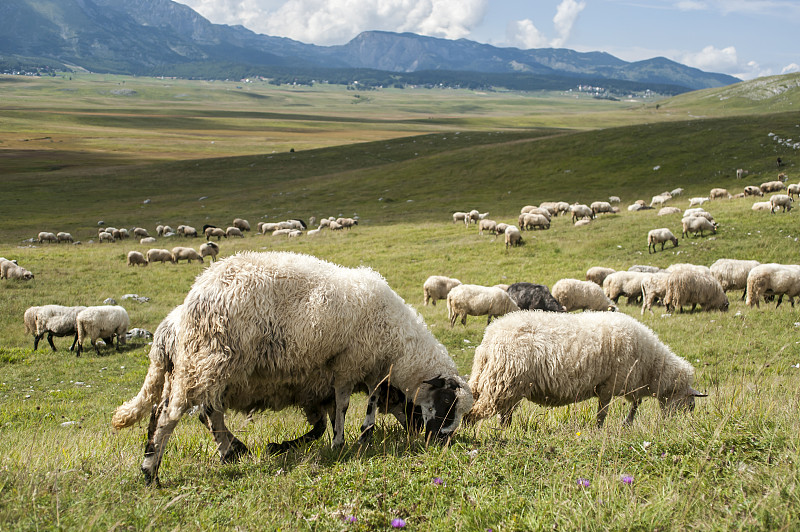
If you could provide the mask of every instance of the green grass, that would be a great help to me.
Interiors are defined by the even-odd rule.
[[[289,250],[318,256],[346,266],[367,265],[382,273],[394,290],[415,307],[466,374],[486,323],[479,317],[450,329],[444,304],[422,306],[421,286],[427,275],[440,274],[483,285],[528,281],[550,285],[560,278],[578,277],[595,264],[623,270],[633,264],[711,263],[721,257],[797,263],[798,215],[751,212],[751,198],[707,204],[721,226],[713,237],[681,239],[679,247],[647,255],[646,231],[662,225],[680,233],[680,217],[658,217],[654,211],[629,213],[625,205],[682,185],[687,192],[671,203],[685,208],[687,199],[720,185],[732,191],[776,177],[775,156],[782,156],[791,180],[796,182],[795,153],[778,151],[766,133],[794,137],[800,114],[785,112],[645,124],[578,132],[554,127],[528,129],[507,127],[449,130],[424,135],[278,154],[255,155],[244,144],[241,157],[189,159],[174,145],[168,162],[120,164],[105,147],[95,155],[66,150],[77,166],[47,171],[52,153],[4,147],[0,153],[32,164],[4,167],[0,211],[0,256],[14,258],[37,275],[30,283],[0,281],[0,502],[0,530],[110,529],[383,530],[398,516],[413,530],[774,530],[800,527],[797,463],[800,459],[798,310],[788,305],[749,309],[734,291],[728,313],[644,314],[622,303],[621,310],[641,320],[697,369],[696,387],[709,393],[691,416],[662,417],[655,402],[646,400],[633,427],[623,428],[625,401],[615,401],[604,430],[593,428],[596,400],[553,410],[523,403],[506,431],[494,420],[463,430],[449,448],[425,448],[419,437],[406,435],[391,418],[381,419],[373,445],[364,450],[353,446],[366,402],[359,394],[351,406],[343,452],[332,451],[329,437],[284,456],[268,456],[265,445],[306,431],[303,416],[293,409],[256,415],[252,423],[235,413],[227,424],[254,452],[238,464],[220,465],[208,432],[192,418],[184,419],[170,439],[161,472],[163,488],[146,489],[141,478],[145,425],[113,433],[109,420],[114,408],[137,393],[147,368],[147,344],[135,341],[119,353],[110,350],[73,357],[66,338],[54,340],[60,351],[52,354],[44,341],[36,353],[20,319],[27,306],[50,303],[95,305],[112,296],[127,308],[133,325],[153,331],[170,309],[181,302],[204,264],[125,267],[126,251],[151,247],[129,241],[102,245],[91,243],[99,219],[119,227],[214,223],[227,226],[236,215],[257,221],[359,213],[360,225],[350,231],[289,240],[257,235],[221,242],[223,256],[242,250]],[[587,202],[614,194],[623,197],[623,213],[602,216],[583,229],[557,217],[549,230],[523,233],[527,245],[507,251],[501,241],[450,222],[451,211],[474,208],[511,223],[522,205],[554,199]],[[73,232],[82,245],[30,245],[22,241],[42,230]],[[174,82],[198,100],[213,102],[202,83]],[[238,125],[223,106],[209,106],[203,117]],[[72,105],[86,110],[94,90],[88,82]],[[309,105],[333,97],[327,90],[302,96]],[[151,297],[147,304],[120,300],[127,292]],[[132,121],[119,128],[131,134],[151,131]],[[397,110],[397,124],[411,121],[411,110]],[[346,130],[360,130],[361,122],[340,120]],[[304,123],[313,121],[317,111],[300,110]],[[32,133],[50,126],[28,118]],[[419,107],[451,106],[452,102],[418,102]],[[350,118],[372,103],[364,103],[341,115]],[[751,171],[745,180],[735,180],[736,167]],[[484,120],[473,114],[456,117],[464,123]],[[37,80],[42,92],[59,90]],[[577,486],[578,477],[590,480],[587,489]],[[178,244],[159,238],[158,248]],[[179,115],[178,103],[163,112]]]

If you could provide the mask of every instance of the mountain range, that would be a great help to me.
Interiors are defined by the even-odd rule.
[[[229,77],[231,72],[269,77],[270,72],[312,71],[318,78],[327,69],[363,69],[401,74],[428,72],[447,73],[447,79],[459,78],[457,73],[480,73],[489,76],[559,79],[574,84],[610,80],[672,87],[675,92],[728,85],[740,81],[732,76],[701,71],[661,57],[635,62],[627,62],[603,52],[582,53],[566,49],[522,49],[497,47],[464,39],[450,40],[405,33],[369,31],[360,34],[344,45],[318,46],[280,37],[258,34],[243,27],[213,24],[187,6],[168,0],[2,0],[0,7],[0,67],[12,65],[40,65],[55,68],[77,68],[98,72],[144,75],[179,75],[187,77]]]

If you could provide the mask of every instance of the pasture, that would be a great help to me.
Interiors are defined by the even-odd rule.
[[[157,223],[229,226],[234,216],[259,221],[358,214],[361,223],[352,230],[291,239],[252,234],[220,242],[223,257],[241,250],[285,250],[311,254],[346,266],[370,265],[420,314],[466,375],[485,328],[485,318],[473,317],[451,329],[444,303],[422,306],[422,282],[435,273],[482,285],[528,281],[550,285],[564,277],[582,278],[590,265],[624,269],[634,264],[710,263],[722,257],[797,264],[799,229],[796,209],[787,214],[750,211],[753,198],[713,201],[705,205],[721,225],[714,236],[682,238],[678,247],[647,255],[646,231],[661,226],[680,234],[680,215],[658,217],[655,210],[627,212],[628,204],[680,186],[687,190],[667,204],[687,208],[687,199],[719,186],[738,193],[743,186],[776,178],[775,157],[782,156],[790,182],[797,182],[797,151],[775,144],[767,133],[797,137],[800,114],[793,112],[681,120],[646,106],[547,98],[527,116],[516,102],[532,96],[451,94],[423,102],[418,93],[363,93],[388,104],[352,103],[353,94],[327,87],[296,95],[304,126],[261,151],[262,135],[231,138],[222,151],[208,151],[208,119],[194,131],[181,119],[169,135],[146,120],[96,122],[85,115],[121,110],[108,86],[134,88],[143,106],[177,116],[185,111],[173,91],[155,92],[161,81],[86,79],[30,82],[42,105],[63,110],[38,118],[26,108],[32,94],[3,104],[2,115],[16,114],[19,123],[0,125],[3,189],[0,199],[0,256],[14,258],[37,275],[31,283],[0,281],[0,444],[0,529],[88,529],[384,530],[400,517],[408,530],[645,530],[794,529],[800,526],[799,455],[800,310],[787,304],[750,309],[732,291],[729,312],[665,315],[662,307],[644,315],[622,302],[619,309],[641,320],[696,369],[696,388],[709,394],[691,415],[662,416],[655,401],[644,402],[632,427],[621,426],[628,404],[616,399],[603,429],[595,429],[596,400],[552,410],[524,402],[507,430],[493,420],[460,431],[449,447],[425,447],[421,437],[404,433],[393,419],[380,417],[372,446],[355,446],[366,397],[353,397],[343,450],[332,451],[329,434],[310,446],[272,457],[265,445],[306,432],[304,417],[294,409],[229,418],[228,425],[254,452],[239,463],[221,465],[207,430],[193,418],[183,419],[168,444],[158,489],[145,489],[140,471],[146,424],[115,433],[109,426],[112,410],[138,392],[147,369],[147,344],[134,340],[119,353],[109,349],[73,356],[64,337],[53,354],[43,341],[35,353],[21,323],[25,307],[49,303],[96,305],[111,296],[127,308],[133,326],[152,330],[180,302],[205,264],[153,264],[143,269],[125,266],[126,252],[151,248],[133,241],[95,244],[98,220],[117,227],[143,226],[153,234]],[[514,222],[521,206],[551,200],[588,202],[621,196],[622,213],[600,216],[587,227],[573,227],[568,217],[555,217],[548,231],[524,232],[525,246],[506,250],[501,240],[450,221],[452,211],[478,209],[497,221]],[[242,96],[245,90],[226,86],[230,99],[212,94],[202,82],[170,81],[193,101],[206,103],[226,130],[255,131],[239,113],[250,102],[262,112],[286,113],[286,100],[270,108],[271,88],[258,97]],[[26,243],[41,230],[71,232],[82,245]],[[41,150],[12,139],[60,136],[66,146]],[[304,129],[327,108],[337,128],[313,134]],[[129,292],[151,298],[145,303],[120,300]],[[64,92],[67,81],[81,81],[77,94]],[[158,240],[154,247],[179,246],[174,237]],[[378,123],[365,129],[362,112]],[[736,168],[749,170],[745,179],[735,179]]]

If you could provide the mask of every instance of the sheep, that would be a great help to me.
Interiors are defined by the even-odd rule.
[[[520,214],[525,214],[533,211],[538,209],[540,208],[534,205],[526,205],[520,210]],[[549,215],[549,210],[548,213]]]
[[[149,244],[154,244],[156,241],[157,240],[153,237],[147,237],[140,239],[140,244],[144,244],[142,245]]]
[[[710,200],[710,198],[708,197],[695,197],[689,199],[689,204],[690,206],[701,205],[706,202]]]
[[[654,207],[657,205],[662,205],[668,201],[672,198],[671,194],[667,193],[662,193],[651,198],[650,207]]]
[[[688,213],[684,213],[684,217],[700,217],[704,218],[713,223],[715,223],[715,220],[713,216],[702,208],[698,208],[694,209],[687,209]]]
[[[120,240],[130,238],[130,236],[126,228],[119,228],[118,231],[119,238]]]
[[[180,260],[187,260],[187,263],[190,263],[193,259],[203,263],[204,261],[202,257],[195,249],[188,247],[183,247],[180,246],[172,248],[171,253],[173,258],[172,263],[179,263]]]
[[[649,254],[652,246],[652,253],[656,253],[656,246],[659,242],[661,245],[661,249],[663,252],[666,241],[671,241],[674,247],[678,247],[678,240],[668,228],[661,228],[650,230],[647,237],[648,249]]]
[[[574,221],[574,226],[576,227],[580,227],[589,225],[592,221],[589,219],[582,219],[575,222]]]
[[[793,199],[795,195],[800,196],[800,184],[791,184],[787,186],[787,194]]]
[[[767,201],[763,202],[754,202],[751,208],[754,211],[771,211],[772,209],[772,205],[770,201]]]
[[[778,180],[776,181],[771,181],[763,183],[759,186],[760,190],[765,193],[768,192],[776,192],[785,189],[786,186],[782,181]]]
[[[784,213],[792,209],[792,204],[794,200],[789,195],[783,194],[776,194],[770,197],[770,210],[773,214],[780,208],[782,208]]]
[[[608,200],[610,204],[611,203],[620,203],[621,201],[620,197],[616,196],[609,196]]]
[[[504,234],[506,229],[511,226],[510,225],[510,224],[503,223],[499,223],[496,225],[495,232],[496,230],[496,235]]]
[[[147,267],[148,261],[146,257],[141,252],[137,251],[128,251],[126,263],[129,266],[134,266],[138,265]]]
[[[663,304],[666,294],[666,280],[669,275],[666,271],[647,275],[642,281],[642,308],[640,314],[643,315],[645,310],[652,311],[652,306],[658,301]]]
[[[330,230],[333,231],[341,230],[345,227],[339,223],[335,221],[331,221],[329,227]]]
[[[342,227],[346,229],[350,229],[354,226],[358,225],[358,220],[353,218],[348,217],[346,218],[337,218],[336,222],[343,226]]]
[[[132,232],[135,237],[140,238],[145,238],[150,236],[148,232],[145,228],[137,227],[135,227]]]
[[[259,224],[260,228],[260,232],[265,235],[279,229],[278,223],[272,222],[266,222],[262,224]],[[327,219],[323,219],[320,223],[320,229],[328,226],[331,221]]]
[[[599,201],[595,201],[590,204],[590,207],[595,215],[602,213],[614,213],[613,208],[609,202]]]
[[[247,220],[239,218],[235,218],[232,223],[234,227],[238,228],[242,232],[246,231],[250,231],[251,229],[249,222]]]
[[[649,265],[640,265],[636,264],[629,267],[627,271],[633,272],[652,273],[657,273],[662,271],[661,268]]]
[[[37,239],[38,243],[42,243],[47,242],[54,243],[58,241],[55,233],[43,231],[38,233]]]
[[[317,235],[321,232],[321,229],[319,228],[315,229],[313,229],[308,231],[306,234],[310,237]]]
[[[666,287],[664,303],[669,313],[677,309],[683,313],[683,305],[691,305],[691,313],[695,310],[697,305],[701,305],[704,311],[716,310],[727,311],[729,306],[729,301],[723,290],[721,285],[713,275],[694,269],[684,267],[671,272],[666,280]]]
[[[723,258],[716,261],[709,267],[712,274],[720,283],[725,293],[731,290],[743,290],[742,300],[745,299],[747,291],[747,278],[750,271],[761,263],[755,260],[748,260],[726,259]]]
[[[694,368],[687,361],[673,353],[648,327],[628,315],[589,312],[578,315],[529,312],[515,312],[497,320],[486,329],[481,344],[476,348],[469,383],[475,405],[464,421],[469,423],[498,414],[501,426],[508,427],[512,420],[513,411],[523,398],[540,405],[552,407],[570,405],[595,397],[600,400],[595,422],[598,428],[603,426],[613,396],[623,396],[632,404],[623,425],[631,425],[642,400],[647,397],[657,398],[664,413],[693,410],[696,397],[707,396],[693,389]]]
[[[560,201],[556,202],[556,215],[567,214],[565,213],[570,212],[570,204],[564,201]]]
[[[321,219],[319,225],[319,229],[322,229],[329,226],[330,222],[330,220],[326,218],[322,218],[324,219]],[[271,232],[277,229],[277,227],[271,227],[267,230],[266,225],[271,225],[266,223],[264,228],[262,232],[266,234],[267,232]]]
[[[84,339],[88,338],[99,357],[100,353],[97,344],[97,339],[101,338],[105,339],[110,338],[113,342],[113,336],[117,337],[116,351],[121,351],[121,346],[126,343],[125,335],[130,327],[130,320],[126,310],[120,306],[90,306],[78,313],[76,319],[78,335],[76,357],[80,356],[83,350]]]
[[[156,228],[156,233],[159,237],[163,236],[164,232],[164,226],[159,224]]]
[[[551,293],[558,302],[562,304],[567,312],[579,310],[616,311],[618,307],[604,294],[603,289],[592,281],[582,281],[575,279],[561,279],[554,284],[551,289]]]
[[[702,265],[693,264],[689,263],[674,263],[667,267],[664,271],[668,273],[675,272],[681,270],[688,270],[697,272],[703,274],[709,275],[713,275],[709,267]]]
[[[313,429],[299,438],[281,443],[279,449],[292,448],[325,434],[327,413],[333,421],[333,448],[344,445],[345,414],[355,387],[366,387],[369,395],[367,412],[358,442],[365,445],[371,438],[382,390],[389,389],[401,405],[420,416],[427,438],[449,439],[472,404],[471,392],[443,345],[432,335],[419,314],[396,294],[378,273],[366,267],[348,269],[310,256],[284,252],[244,252],[215,262],[196,279],[179,312],[172,372],[166,364],[151,366],[139,397],[157,397],[146,388],[164,390],[153,411],[142,470],[147,484],[158,483],[158,470],[167,440],[182,416],[193,407],[204,407],[204,413],[221,453],[234,439],[223,423],[226,408],[246,413],[255,408],[281,410],[291,405],[304,409]],[[118,429],[137,421],[125,412],[143,413],[148,409],[129,402],[111,418]],[[244,444],[237,454],[248,452]]]
[[[539,310],[553,312],[565,312],[565,308],[553,297],[548,287],[543,285],[525,282],[516,282],[507,287],[507,292],[511,298],[521,310]]]
[[[190,237],[194,238],[198,236],[198,234],[197,230],[193,227],[187,225],[183,227],[183,233],[182,233],[184,237]]]
[[[226,238],[229,236],[225,233],[227,232],[221,228],[217,227],[207,227],[204,231],[207,241],[210,241],[210,237],[217,237],[218,241],[222,238]]]
[[[484,230],[490,232],[496,235],[497,233],[496,229],[497,225],[496,221],[488,219],[483,219],[478,221],[479,234],[483,234]]]
[[[227,227],[225,231],[225,235],[229,238],[237,237],[244,238],[244,236],[241,230],[236,227],[230,226],[231,227]]]
[[[676,207],[663,207],[658,211],[657,215],[659,216],[663,216],[677,214],[681,212],[681,209]]]
[[[74,339],[69,351],[73,351],[78,340],[76,318],[79,313],[87,307],[83,306],[70,307],[58,305],[45,305],[43,306],[31,307],[25,311],[24,320],[26,331],[34,336],[34,351],[38,349],[38,342],[47,334],[47,340],[53,352],[57,351],[52,338],[74,335]]]
[[[163,232],[162,236],[168,237],[172,236],[176,233],[175,232],[172,227],[168,225],[164,225],[163,228]]]
[[[479,221],[480,217],[480,213],[478,210],[474,209],[468,213],[468,217],[467,224],[476,223]]]
[[[286,236],[294,230],[292,229],[277,229],[270,234],[273,236]],[[335,222],[331,222],[331,227],[330,225],[331,230],[335,230],[334,226],[335,224],[336,228],[339,228],[340,230],[341,226]]]
[[[759,300],[766,295],[774,295],[779,296],[776,308],[781,304],[784,294],[788,297],[792,306],[794,306],[794,298],[800,296],[800,266],[770,263],[757,266],[750,270],[747,279],[747,291],[746,302],[749,307],[760,307]]]
[[[58,232],[56,236],[57,240],[58,243],[65,242],[74,243],[74,239],[72,235],[70,233],[66,232]]]
[[[746,172],[742,169],[741,168],[736,170],[736,178],[738,179],[742,179],[744,176]]]
[[[507,250],[509,246],[519,246],[524,244],[519,228],[515,226],[509,226],[504,229],[505,246]]]
[[[463,283],[459,279],[451,278],[444,276],[434,275],[427,278],[423,285],[423,305],[427,306],[428,302],[435,306],[437,300],[446,300],[447,296],[451,289]]]
[[[453,223],[460,222],[462,222],[469,226],[469,213],[458,211],[452,214]]]
[[[539,205],[539,209],[547,211],[550,216],[556,216],[558,212],[558,202],[543,202]]]
[[[727,189],[721,188],[714,188],[710,190],[709,198],[710,200],[719,199],[731,199],[732,195],[728,191]]]
[[[673,190],[670,193],[673,197],[676,196],[682,195],[684,191],[684,189],[682,188],[677,188]]]
[[[649,273],[626,271],[618,271],[607,276],[603,282],[603,291],[607,297],[617,304],[620,296],[625,296],[629,304],[640,302],[642,295],[642,281]]]
[[[174,258],[172,254],[169,250],[165,249],[152,248],[147,251],[146,255],[148,263],[161,262],[162,264],[168,261],[174,264]]]
[[[751,186],[745,186],[744,189],[744,195],[747,196],[757,196],[761,197],[765,194],[764,193],[760,188],[760,187],[749,185]]]
[[[215,261],[220,249],[218,244],[213,242],[206,242],[200,246],[199,251],[201,257],[211,257],[212,262]]]
[[[716,233],[717,225],[702,217],[689,216],[682,219],[682,238],[687,236],[690,232],[697,236],[698,232],[702,238],[704,231],[709,231],[712,233]]]
[[[0,262],[0,279],[28,281],[34,279],[34,274],[25,268],[12,261],[7,260]]]
[[[540,214],[536,214],[528,213],[530,214],[519,215],[523,217],[523,221],[520,225],[520,230],[529,229],[534,230],[538,228],[541,229],[546,230],[550,228],[550,220],[544,216]]]
[[[591,219],[595,218],[594,211],[588,206],[584,204],[575,204],[570,207],[570,211],[572,212],[572,221],[575,222],[581,219],[587,218]]]
[[[304,233],[302,231],[298,230],[292,230],[286,235],[290,238],[295,238],[300,236]]]
[[[500,316],[519,309],[506,291],[500,288],[468,284],[461,284],[452,288],[447,296],[447,302],[448,316],[451,328],[455,325],[456,321],[460,318],[462,325],[466,325],[466,319],[468,315],[477,316],[487,315],[487,324],[491,322],[492,317]]]
[[[591,281],[595,283],[601,287],[605,278],[612,273],[616,273],[614,269],[605,267],[594,266],[589,268],[586,273],[586,280]]]

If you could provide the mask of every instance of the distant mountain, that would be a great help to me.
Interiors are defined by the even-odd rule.
[[[34,64],[51,65],[55,63],[100,72],[152,75],[170,75],[228,77],[228,72],[243,72],[256,76],[260,69],[312,69],[367,69],[398,73],[429,71],[457,71],[504,75],[517,73],[529,77],[575,78],[579,80],[622,80],[644,84],[672,85],[689,90],[729,85],[740,80],[730,76],[705,72],[662,58],[630,63],[601,52],[581,53],[565,49],[532,49],[502,48],[463,39],[449,40],[404,33],[372,31],[362,33],[345,45],[324,47],[307,44],[289,39],[257,34],[243,27],[213,24],[185,5],[168,0],[1,0],[0,12],[0,65]]]

